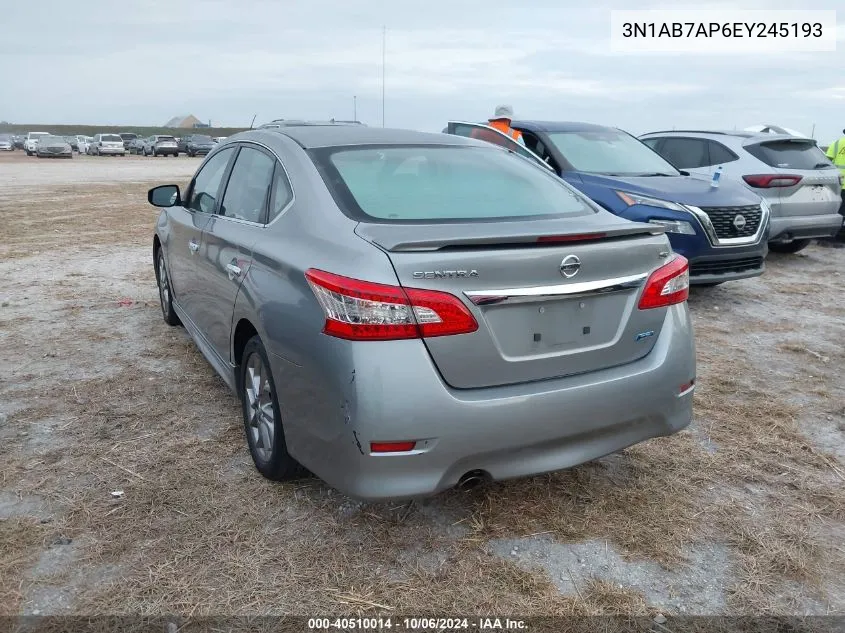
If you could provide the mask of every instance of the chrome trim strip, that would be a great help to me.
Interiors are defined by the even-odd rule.
[[[212,214],[212,217],[231,222],[253,226],[260,228],[266,228],[272,225],[280,218],[285,215],[294,204],[296,200],[296,195],[292,180],[281,158],[275,150],[265,144],[251,140],[238,140],[231,143],[226,143],[226,147],[233,147],[237,150],[239,146],[246,144],[250,144],[258,146],[266,150],[274,156],[281,167],[290,187],[292,198],[273,220],[266,224],[227,216],[216,213]],[[196,174],[205,164],[208,159],[209,153],[198,168]],[[190,212],[196,211],[184,207]]]
[[[754,235],[748,237],[734,238],[718,238],[709,216],[701,208],[690,205],[682,205],[691,212],[702,228],[711,245],[716,248],[723,247],[730,247],[742,245],[750,245],[758,243],[761,239],[764,233],[768,228],[770,217],[770,207],[766,204],[760,204],[761,216],[758,228]]]
[[[571,298],[612,293],[638,288],[642,286],[648,277],[647,273],[637,275],[587,282],[522,288],[502,289],[496,289],[485,291],[465,291],[465,295],[473,304],[478,306],[532,302],[561,298]]]

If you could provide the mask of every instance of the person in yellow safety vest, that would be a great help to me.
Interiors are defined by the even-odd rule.
[[[842,200],[839,213],[845,217],[845,135],[830,145],[827,150],[826,155],[840,171],[840,182],[842,186],[841,196]],[[842,133],[845,134],[845,129]]]
[[[488,120],[488,125],[507,135],[524,146],[525,144],[521,132],[512,128],[510,124],[513,118],[513,110],[512,106],[506,105],[500,105],[495,109],[494,116]]]

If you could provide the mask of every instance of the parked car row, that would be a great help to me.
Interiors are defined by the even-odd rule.
[[[483,124],[450,122],[445,132],[494,142],[524,155],[561,177],[606,209],[622,217],[664,226],[676,251],[689,259],[692,284],[710,285],[763,274],[768,249],[792,254],[806,247],[813,238],[834,237],[842,226],[843,218],[839,213],[841,184],[840,173],[811,139],[781,134],[742,132],[655,132],[638,139],[618,129],[581,123],[517,122],[510,124],[523,135],[525,147],[500,132]]]
[[[134,133],[103,133],[93,136],[77,135],[58,137],[48,132],[31,132],[24,136],[0,135],[0,151],[13,151],[18,148],[24,149],[29,156],[38,155],[37,147],[40,140],[48,137],[52,139],[61,138],[70,146],[72,151],[93,156],[124,156],[128,154],[136,154],[148,156],[177,156],[182,152],[191,157],[205,155],[219,142],[226,137],[212,137],[205,135],[190,135],[180,138],[169,135],[155,135],[143,138]]]

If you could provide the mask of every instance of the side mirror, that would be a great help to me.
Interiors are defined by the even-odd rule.
[[[148,190],[148,201],[151,205],[164,208],[176,206],[181,204],[180,190],[178,185],[162,185]]]
[[[691,175],[690,172],[683,170],[679,170],[680,175],[685,176],[689,176]]]

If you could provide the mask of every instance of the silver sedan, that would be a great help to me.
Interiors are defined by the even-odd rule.
[[[693,333],[687,306],[689,277],[686,259],[673,253],[661,227],[626,221],[605,211],[564,182],[521,157],[494,145],[454,136],[351,126],[309,126],[243,132],[214,147],[184,192],[175,184],[150,189],[148,201],[161,209],[151,248],[164,318],[171,325],[183,324],[209,362],[241,399],[247,443],[257,469],[271,480],[297,477],[305,468],[350,496],[365,499],[410,498],[487,480],[520,477],[571,467],[653,437],[672,434],[690,424],[696,373]]]
[[[64,137],[47,135],[40,138],[35,151],[37,158],[73,158],[73,151],[71,146]]]

